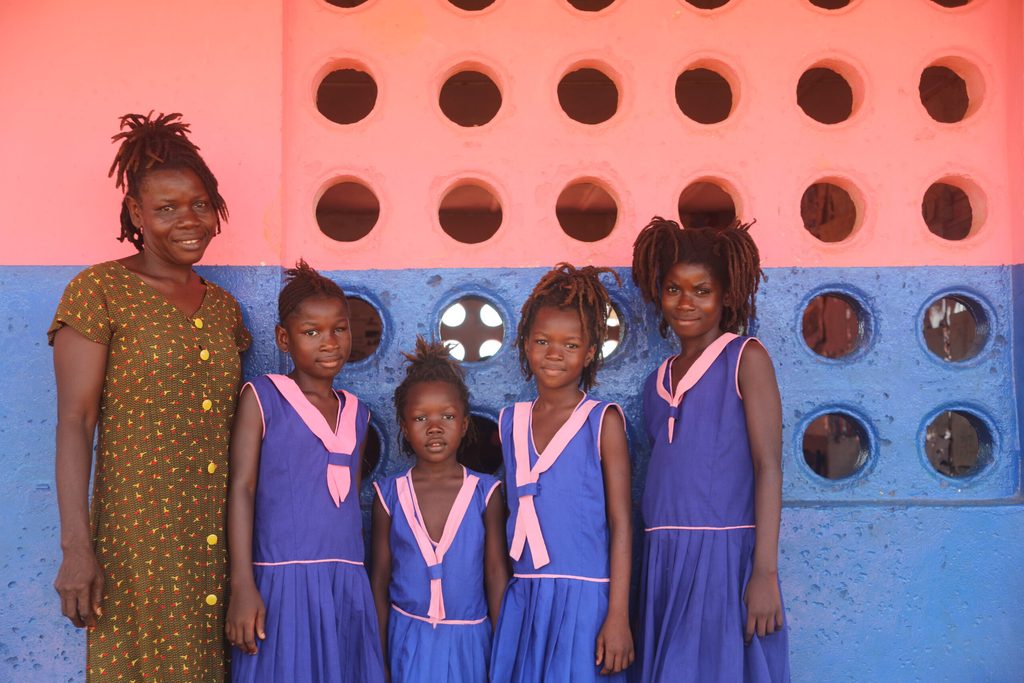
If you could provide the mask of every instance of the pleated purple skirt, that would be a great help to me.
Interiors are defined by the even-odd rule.
[[[488,666],[491,649],[492,630],[489,619],[477,624],[465,625],[439,624],[435,627],[428,623],[399,613],[392,609],[389,617],[388,634],[389,658],[392,683],[480,683],[488,681]]]

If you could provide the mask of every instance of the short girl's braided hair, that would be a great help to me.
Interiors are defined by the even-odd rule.
[[[408,362],[405,376],[395,391],[393,399],[397,419],[399,424],[403,423],[409,392],[414,385],[426,382],[444,382],[454,387],[461,403],[466,417],[470,417],[469,390],[464,380],[464,372],[459,363],[450,356],[448,348],[439,341],[428,341],[419,335],[416,339],[414,352],[402,354]],[[404,435],[400,431],[399,438],[402,451],[409,455],[413,455],[413,450]],[[473,440],[473,431],[470,427],[463,440],[463,447]]]

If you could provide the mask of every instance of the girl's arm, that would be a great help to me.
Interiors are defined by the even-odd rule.
[[[610,537],[610,578],[608,614],[598,636],[596,647],[596,665],[603,665],[602,674],[618,673],[628,667],[634,660],[634,650],[629,624],[629,597],[632,544],[630,461],[623,417],[617,408],[608,408],[603,417],[600,449]]]
[[[781,401],[775,373],[768,353],[760,343],[750,342],[744,350],[739,367],[739,386],[743,398],[754,472],[755,516],[756,532],[753,570],[744,597],[748,612],[745,637],[748,643],[755,633],[761,638],[783,626],[783,613],[778,584],[778,543],[781,512],[781,489],[782,483],[781,460]]]
[[[95,626],[101,611],[104,577],[93,547],[89,519],[88,485],[92,460],[92,449],[107,361],[108,347],[90,340],[72,328],[63,326],[54,336],[54,364],[57,392],[57,413],[55,473],[60,521],[60,539],[63,558],[53,586],[60,595],[62,612],[76,627]]]
[[[504,525],[506,520],[505,506],[500,491],[495,487],[486,506],[484,518],[485,530],[485,585],[489,615],[492,627],[496,627],[501,604],[510,575]]]
[[[389,592],[392,572],[392,558],[390,546],[390,533],[391,519],[380,498],[379,492],[375,494],[372,515],[372,566],[370,581],[379,623],[379,628],[386,673],[388,669],[388,620],[390,604]]]
[[[240,396],[232,430],[230,449],[228,500],[228,531],[231,592],[226,621],[226,634],[229,642],[250,654],[257,653],[257,639],[264,639],[265,606],[255,584],[252,566],[252,554],[255,492],[257,486],[262,437],[263,422],[258,401],[253,388],[247,384]]]

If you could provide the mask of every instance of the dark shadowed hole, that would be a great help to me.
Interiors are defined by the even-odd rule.
[[[963,296],[945,296],[932,302],[926,310],[922,321],[924,338],[927,348],[941,359],[953,362],[965,360],[977,355],[985,343],[988,331],[988,326],[983,313],[977,303]]]
[[[849,5],[851,0],[810,0],[811,4],[817,7],[829,10],[840,9]]]
[[[468,11],[478,11],[486,8],[493,4],[495,0],[448,0],[450,4],[460,9]]]
[[[470,415],[471,424],[470,428],[475,438],[462,441],[456,459],[467,468],[488,474],[494,474],[499,470],[502,464],[502,451],[498,425],[491,419],[477,415]]]
[[[801,197],[801,215],[805,229],[816,238],[824,242],[839,242],[850,236],[856,224],[857,216],[856,206],[848,192],[840,186],[825,182],[811,184]]]
[[[867,438],[863,426],[852,416],[841,413],[830,413],[814,419],[807,427],[803,437],[803,450],[805,461],[814,472],[827,479],[836,480],[847,478],[862,469],[867,459]]]
[[[380,435],[375,426],[371,422],[368,426],[361,465],[361,482],[365,485],[381,460],[382,448]]]
[[[351,68],[346,68],[333,71],[322,80],[318,88],[316,100],[318,110],[328,119],[338,124],[352,124],[365,118],[373,109],[377,96],[377,86],[372,76],[364,71]]]
[[[931,117],[938,122],[947,123],[954,123],[963,120],[966,115],[969,105],[969,99],[967,85],[964,79],[950,68],[943,66],[929,66],[922,73],[919,85],[919,92],[921,101]]]
[[[844,121],[851,116],[853,108],[853,92],[848,82],[837,72],[825,67],[817,67],[808,70],[800,77],[797,88],[797,101],[802,110],[811,118],[825,124],[834,124]]]
[[[448,346],[450,355],[459,361],[480,361],[491,357],[502,347],[504,333],[504,322],[496,307],[485,299],[475,296],[467,296],[459,299],[444,310],[439,325],[440,338]]]
[[[953,8],[965,6],[969,4],[971,0],[932,0],[933,3],[942,7],[949,8]]]
[[[731,87],[724,77],[709,68],[694,68],[683,72],[677,79],[675,89],[676,104],[688,118],[703,124],[711,124],[723,121],[729,116],[732,110],[733,98]]]
[[[485,241],[494,235],[502,223],[502,207],[497,197],[488,189],[481,185],[466,183],[458,186],[450,190],[441,201],[438,214],[442,229],[450,236],[459,242],[473,244]]]
[[[568,0],[569,4],[577,10],[588,12],[598,12],[610,6],[616,0]]]
[[[560,194],[556,202],[556,214],[558,221],[564,232],[574,239],[586,242],[595,242],[608,236],[614,228],[617,218],[617,206],[613,197],[601,186],[588,181],[578,181],[566,187]]]
[[[348,297],[352,346],[349,361],[354,362],[362,360],[372,355],[380,345],[382,330],[382,320],[376,308],[363,299],[352,296]]]
[[[594,68],[581,68],[566,74],[559,83],[557,90],[560,106],[569,117],[584,124],[597,124],[608,120],[616,113],[618,104],[618,90],[614,82],[605,74]]]
[[[849,297],[836,293],[828,293],[814,297],[808,304],[803,313],[802,332],[805,342],[810,349],[819,355],[834,359],[848,355],[858,348],[863,337],[863,326],[860,306]]]
[[[352,8],[357,7],[368,1],[366,0],[325,0],[328,4],[339,7],[346,8]]]
[[[700,181],[691,184],[684,189],[680,195],[678,203],[678,211],[682,225],[687,228],[716,227],[726,227],[736,219],[736,211],[734,199],[722,187],[712,182]]]
[[[963,189],[948,183],[938,182],[931,185],[925,193],[922,203],[922,214],[930,232],[946,240],[961,240],[969,236],[973,223],[973,211],[969,197]]]
[[[374,227],[379,217],[380,208],[378,199],[370,189],[360,183],[352,181],[343,181],[329,187],[321,197],[316,208],[316,220],[321,231],[332,239],[345,242],[353,242],[365,237]]]
[[[502,103],[502,95],[496,84],[486,75],[476,71],[468,70],[453,74],[442,86],[439,97],[439,105],[446,117],[457,124],[464,127],[481,126],[491,121],[498,112]]]
[[[716,9],[728,4],[729,0],[687,0],[688,4],[696,8],[705,10]]]
[[[986,427],[976,416],[960,411],[943,411],[927,427],[925,438],[925,447],[928,459],[936,471],[946,476],[955,478],[968,476],[977,472],[990,457],[991,438]]]

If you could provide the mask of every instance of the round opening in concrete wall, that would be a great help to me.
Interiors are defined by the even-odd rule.
[[[491,121],[498,112],[502,104],[502,95],[497,85],[488,75],[476,70],[464,70],[456,73],[447,79],[440,90],[439,99],[440,108],[447,118],[459,125],[465,127],[481,126]]]
[[[354,8],[364,4],[368,1],[366,0],[324,0],[329,4],[337,7],[346,8]]]
[[[864,426],[854,416],[839,412],[833,412],[818,417],[808,424],[803,436],[803,453],[806,464],[819,476],[832,480],[838,480],[847,478],[861,470],[867,461],[869,444]]]
[[[978,417],[968,412],[957,410],[947,410],[938,414],[929,424],[926,430],[924,445],[929,462],[936,471],[947,477],[958,478],[969,476],[978,472],[991,458],[991,435],[985,423]]]
[[[601,351],[603,359],[608,359],[620,346],[624,336],[624,321],[616,306],[612,305],[608,310],[606,338],[602,345]]]
[[[690,184],[681,192],[678,202],[678,211],[682,225],[687,228],[716,227],[727,226],[735,220],[737,215],[734,198],[719,183],[709,180],[701,180]]]
[[[856,204],[847,189],[832,182],[819,181],[809,186],[802,195],[800,205],[801,216],[805,229],[818,240],[829,243],[838,242],[850,237],[858,223],[858,213]]]
[[[835,292],[829,292],[814,297],[805,308],[802,319],[802,332],[804,340],[808,347],[817,354],[826,358],[835,359],[849,355],[859,348],[864,337],[863,311],[860,305],[853,299],[847,295]]]
[[[374,353],[380,345],[382,330],[382,320],[379,312],[374,306],[365,300],[356,296],[348,296],[352,345],[349,362],[355,362],[366,359]]]
[[[954,8],[961,7],[965,6],[969,4],[971,0],[932,0],[933,3],[941,7],[948,8]]]
[[[586,12],[598,12],[605,9],[613,4],[616,0],[567,0],[572,7],[578,10]]]
[[[580,179],[569,184],[560,194],[556,202],[555,210],[557,219],[564,232],[572,238],[585,242],[596,242],[608,236],[615,227],[618,209],[614,197],[600,184],[592,180]]]
[[[611,118],[617,112],[619,95],[617,86],[613,80],[599,69],[592,67],[582,67],[569,72],[562,77],[556,89],[560,106],[567,115],[574,120],[586,124],[599,124]]]
[[[726,120],[733,110],[733,95],[732,88],[728,80],[708,65],[689,68],[677,78],[675,89],[676,102],[682,112],[690,119],[703,124],[713,124]]]
[[[847,7],[851,2],[851,0],[810,0],[810,4],[821,9],[832,10],[841,9]]]
[[[457,457],[459,463],[470,469],[487,474],[495,474],[500,468],[502,464],[502,451],[498,425],[488,417],[473,414],[469,417],[471,423],[467,435],[460,445]]]
[[[321,114],[328,119],[339,124],[352,124],[365,118],[374,108],[377,96],[377,86],[372,76],[364,70],[353,68],[342,68],[329,72],[319,84],[316,96],[316,105]]]
[[[698,9],[709,10],[720,8],[728,4],[729,0],[685,0],[688,4]]]
[[[445,233],[461,243],[474,244],[486,241],[494,235],[501,225],[503,218],[502,206],[496,194],[489,188],[477,181],[466,181],[453,186],[442,198],[438,213],[440,224]]]
[[[797,100],[799,107],[811,118],[823,124],[835,124],[847,120],[852,115],[854,108],[854,91],[846,77],[836,70],[835,64],[816,66],[804,72],[797,83]]]
[[[378,220],[380,212],[379,202],[373,191],[361,183],[353,180],[341,180],[326,189],[316,204],[316,220],[321,231],[332,239],[344,242],[353,242],[363,238],[372,230]]]
[[[503,344],[505,324],[498,310],[492,303],[481,297],[475,296],[465,296],[450,305],[443,311],[439,326],[439,335],[452,357],[460,361],[480,361],[491,357],[501,349]]]
[[[933,301],[926,309],[922,323],[922,330],[926,347],[934,354],[942,360],[954,362],[970,359],[978,354],[986,342],[988,334],[988,322],[981,305],[964,295],[947,295]]]
[[[363,485],[368,483],[373,473],[380,463],[382,455],[382,441],[379,432],[372,422],[368,425],[360,470],[361,480]]]
[[[467,11],[479,11],[487,8],[493,4],[495,0],[448,0],[449,3],[455,7]]]
[[[966,239],[972,232],[975,221],[975,214],[970,195],[964,188],[954,183],[956,179],[948,178],[932,184],[926,191],[922,201],[922,215],[930,232],[945,240],[956,241]]]
[[[933,119],[942,123],[955,123],[963,120],[967,113],[969,105],[967,82],[951,68],[944,66],[929,66],[922,73],[919,85],[919,92],[921,101],[928,113]]]

